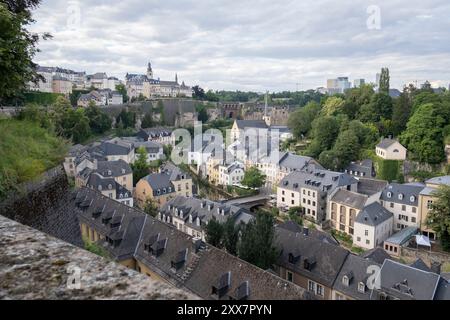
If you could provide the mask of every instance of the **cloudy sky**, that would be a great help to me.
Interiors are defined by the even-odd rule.
[[[375,75],[384,65],[390,68],[392,86],[400,88],[406,82],[430,80],[433,84],[449,86],[450,80],[450,1],[446,0],[313,0],[209,0],[115,0],[77,1],[43,0],[41,6],[35,13],[36,23],[31,27],[34,32],[51,32],[54,39],[39,43],[42,51],[36,57],[36,63],[47,66],[60,66],[90,73],[103,72],[123,79],[126,73],[145,73],[147,63],[151,60],[155,76],[165,80],[173,79],[177,71],[180,79],[191,85],[197,84],[212,89],[274,91],[316,88],[325,85],[328,77],[347,76],[351,79],[364,78],[370,82],[375,81]]]

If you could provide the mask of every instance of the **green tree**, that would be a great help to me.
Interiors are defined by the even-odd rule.
[[[350,162],[358,159],[360,147],[358,138],[355,133],[351,130],[347,130],[340,133],[337,139],[334,147],[333,152],[335,159],[334,167],[328,168],[334,170],[339,171],[347,167]]]
[[[293,113],[290,114],[288,121],[288,125],[295,137],[300,138],[308,134],[311,129],[311,125],[312,123],[319,113],[322,107],[316,102],[312,101],[305,105],[304,107],[296,109]]]
[[[390,80],[389,69],[387,68],[382,68],[381,73],[379,87],[379,91],[380,93],[389,94],[390,86]]]
[[[206,107],[203,105],[197,105],[196,108],[196,110],[198,114],[198,121],[202,121],[200,122],[205,123],[207,122],[209,117],[208,116]]]
[[[274,218],[272,215],[259,212],[254,221],[250,221],[247,225],[243,226],[241,240],[238,246],[238,254],[240,258],[263,269],[271,268],[276,262],[279,255],[279,251],[275,246],[275,241]]]
[[[441,240],[442,247],[447,251],[450,251],[450,186],[443,185],[435,192],[434,196],[437,197],[437,200],[433,202],[431,211],[428,213],[427,222],[427,226],[431,228],[437,235]]]
[[[142,146],[137,149],[137,158],[133,164],[131,164],[131,165],[133,172],[133,180],[135,185],[144,177],[148,175],[149,173],[149,165],[147,161],[148,157],[145,147]]]
[[[153,217],[155,217],[157,216],[159,211],[158,207],[156,203],[153,199],[147,199],[145,203],[143,211],[147,214]]]
[[[122,109],[122,110],[116,119],[116,123],[118,124],[121,122],[123,126],[123,128],[134,128],[136,123],[136,115],[135,113],[131,111],[127,111],[124,109]]]
[[[314,120],[312,124],[312,135],[313,139],[306,153],[314,157],[318,157],[324,151],[331,149],[335,142],[338,135],[340,129],[340,125],[338,121],[335,117],[326,116],[320,117]]]
[[[39,4],[40,0],[14,1],[0,1],[0,44],[0,103],[16,96],[25,89],[29,81],[36,81],[44,79],[36,73],[36,65],[32,61],[34,56],[38,51],[37,44],[40,39],[47,39],[51,36],[46,33],[41,36],[37,34],[29,32],[26,27],[34,22],[31,16],[31,10],[35,9]]]
[[[450,117],[450,108],[448,104],[436,103],[430,103],[420,106],[408,121],[407,128],[400,137],[401,143],[410,151],[412,159],[416,160],[423,163],[437,164],[445,160],[443,129],[449,123]]]
[[[331,96],[333,97],[330,97],[326,100],[322,109],[322,114],[326,116],[331,116],[339,114],[344,112],[345,102],[343,98],[335,96]]]
[[[193,98],[198,100],[202,100],[205,99],[205,91],[200,86],[196,85],[197,86],[192,87],[193,94]]]
[[[396,136],[403,132],[406,128],[407,123],[411,114],[412,108],[412,104],[411,97],[406,88],[405,89],[397,100],[394,102],[393,107],[392,121],[393,133]]]
[[[223,226],[224,231],[223,240],[223,244],[225,248],[229,253],[233,255],[237,255],[237,248],[239,240],[239,233],[240,227],[236,226],[234,218],[229,217]]]
[[[144,116],[144,117],[141,124],[141,128],[151,128],[153,125],[153,119],[152,114],[151,112],[147,112]]]
[[[266,176],[259,170],[255,167],[252,167],[247,170],[246,170],[244,174],[244,178],[242,179],[241,184],[250,188],[258,188],[262,187],[265,183],[266,179]]]
[[[112,121],[110,117],[102,110],[91,101],[89,105],[85,110],[85,114],[89,121],[89,125],[93,133],[97,134],[101,134],[111,129],[112,125]]]
[[[210,244],[215,247],[222,248],[222,244],[224,233],[224,226],[220,223],[214,218],[208,222],[208,223],[205,228],[206,238],[206,242]]]
[[[129,98],[127,94],[127,90],[124,84],[120,84],[116,85],[116,88],[115,88],[117,92],[118,92],[123,96],[123,100],[124,102],[128,102],[129,100]]]
[[[208,101],[214,102],[218,102],[219,100],[219,96],[211,90],[208,90],[205,95],[205,99]]]

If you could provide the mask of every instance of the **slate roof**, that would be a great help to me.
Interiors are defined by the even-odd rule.
[[[100,148],[103,152],[105,156],[124,155],[128,155],[133,149],[133,147],[131,143],[127,143],[123,141],[120,139],[114,139],[112,140],[103,142],[100,147]]]
[[[147,181],[151,188],[152,188],[154,195],[155,196],[173,193],[175,193],[175,189],[170,179],[170,175],[166,172],[164,173],[153,173],[142,178],[143,180]],[[158,193],[159,190],[159,195]]]
[[[101,176],[99,173],[95,172],[90,174],[89,178],[87,182],[87,186],[92,189],[100,191],[112,190],[116,190],[116,200],[127,198],[132,198],[132,192],[121,185],[114,180],[114,178]]]
[[[442,277],[441,276],[435,295],[434,300],[450,300],[450,282],[445,279]]]
[[[349,254],[346,259],[333,285],[333,289],[357,300],[369,300],[370,298],[371,290],[367,286],[367,281],[370,275],[367,273],[369,266],[375,266],[379,267],[382,266],[370,260],[367,260],[359,256],[353,254]],[[359,283],[364,283],[364,290],[362,291],[359,290]],[[348,284],[344,281],[344,277],[348,277]]]
[[[144,224],[145,215],[131,208],[106,197],[95,191],[87,188],[83,188],[77,193],[78,209],[78,215],[80,222],[85,223],[92,227],[100,234],[105,237],[112,237],[120,241],[119,245],[114,246],[106,241],[101,242],[102,245],[109,253],[113,258],[119,261],[126,260],[132,258]],[[120,222],[120,226],[112,227],[110,222]],[[88,206],[83,206],[86,202]]]
[[[414,263],[410,264],[411,267],[422,270],[422,271],[431,272],[433,271],[425,264],[425,263],[422,259],[418,258]]]
[[[216,202],[194,198],[189,198],[181,196],[177,196],[169,201],[161,207],[160,212],[165,218],[176,216],[176,209],[183,212],[183,216],[178,216],[185,220],[186,224],[195,229],[200,230],[211,220],[214,219],[221,223],[225,223],[230,217],[234,220],[236,224],[243,223],[247,223],[254,218],[249,212],[235,205],[228,205]],[[192,222],[190,222],[189,216],[192,216]],[[200,225],[197,224],[197,220],[200,220]]]
[[[358,189],[357,187],[358,193],[359,193],[371,196],[375,194],[384,190],[388,183],[387,181],[371,179],[362,178],[358,178]]]
[[[324,170],[307,170],[303,171],[294,171],[284,178],[282,180],[279,185],[279,187],[290,190],[295,191],[299,191],[301,186],[309,189],[313,189],[317,190],[321,192],[328,192],[332,191],[337,187],[350,185],[358,182],[355,178],[347,174],[343,173],[335,172]]]
[[[400,231],[392,235],[392,236],[385,240],[385,242],[388,242],[393,244],[402,245],[412,238],[413,236],[417,234],[418,230],[418,228],[413,226],[402,229],[401,231]]]
[[[374,176],[375,174],[372,160],[368,159],[359,162],[353,162],[348,165],[344,170],[344,172],[348,173],[355,176],[361,177],[361,176],[361,172],[363,174],[362,176],[370,178]]]
[[[380,199],[387,202],[391,202],[413,206],[418,206],[419,195],[426,185],[409,184],[405,184],[391,183],[384,189],[381,195]]]
[[[133,173],[131,168],[130,165],[123,160],[118,160],[116,161],[98,161],[97,164],[97,169],[96,171],[105,177],[119,177],[125,175],[131,174]]]
[[[363,209],[368,199],[368,197],[364,195],[357,193],[345,190],[339,190],[332,196],[331,201],[342,204],[348,206],[352,208],[361,209],[359,210]]]
[[[400,143],[396,140],[385,138],[377,145],[378,148],[385,149],[389,148],[389,147],[395,143]]]
[[[382,206],[379,202],[375,202],[365,207],[360,212],[356,218],[355,222],[371,226],[376,226],[380,224],[393,217],[393,214]]]
[[[80,222],[87,224],[102,235],[107,235],[112,241],[102,241],[101,245],[111,254],[114,259],[120,261],[133,257],[167,281],[192,292],[204,299],[215,299],[211,294],[213,286],[218,286],[219,279],[224,279],[224,274],[229,274],[229,284],[222,299],[237,298],[252,300],[295,300],[312,298],[305,290],[274,275],[211,246],[200,243],[174,227],[157,220],[141,211],[111,200],[92,190],[84,188],[79,191],[74,199],[78,207],[77,212]],[[184,256],[187,260],[180,264],[178,270],[173,263],[182,261]],[[118,221],[120,225],[112,229],[110,224]],[[122,239],[115,247],[113,239]]]
[[[288,152],[284,152],[280,153],[280,158],[278,164],[279,166],[283,168],[287,168],[293,170],[302,170],[310,164],[312,163],[317,166],[318,169],[321,169],[320,165],[312,158],[311,157],[295,155],[295,154]]]
[[[372,261],[380,265],[382,265],[386,259],[391,259],[391,256],[383,249],[379,247],[377,247],[367,251],[360,256],[364,258],[364,259]]]
[[[331,234],[314,229],[312,229],[298,225],[296,222],[290,220],[278,225],[277,227],[292,232],[297,233],[306,234],[311,237],[326,243],[337,245],[339,245],[339,243]]]
[[[264,129],[268,129],[268,127],[264,120],[236,120],[237,127],[240,129],[253,128]]]
[[[150,139],[148,138],[155,139],[159,137],[164,137],[171,136],[172,132],[172,129],[168,128],[161,127],[157,128],[152,128],[142,129],[138,132],[137,136],[145,140],[146,140]]]
[[[446,176],[443,176],[432,178],[426,181],[426,183],[435,184],[443,185],[447,185],[450,186],[450,175]]]
[[[381,290],[386,293],[399,299],[408,300],[433,300],[440,280],[440,276],[434,273],[428,272],[390,260],[386,260],[382,266],[379,275]],[[371,297],[371,299],[378,299],[378,295],[374,293]]]
[[[279,227],[275,227],[277,248],[281,251],[277,264],[282,266],[328,287],[332,287],[335,280],[349,252],[339,246],[327,243],[309,236],[289,231]],[[295,264],[289,263],[289,254],[292,254],[297,260]],[[305,260],[314,266],[309,270],[305,268]]]

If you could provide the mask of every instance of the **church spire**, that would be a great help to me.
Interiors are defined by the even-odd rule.
[[[178,85],[178,77],[176,72],[175,77],[175,81]]]
[[[149,61],[147,69],[147,78],[152,79],[153,79],[153,73],[151,64]]]

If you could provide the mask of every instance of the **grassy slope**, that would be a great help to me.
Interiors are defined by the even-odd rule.
[[[68,143],[50,133],[46,130],[39,127],[36,123],[25,121],[2,119],[0,122],[0,199],[9,190],[13,189],[17,184],[34,179],[45,171],[61,163],[67,150]]]

